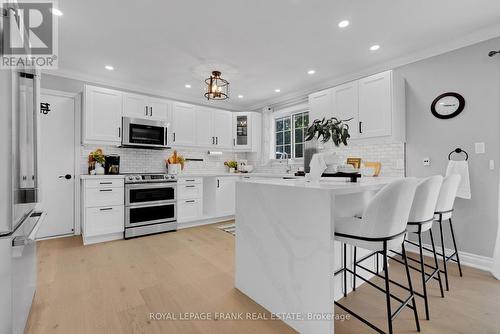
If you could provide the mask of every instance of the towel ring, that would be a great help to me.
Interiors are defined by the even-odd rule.
[[[451,160],[451,155],[454,153],[461,154],[459,153],[464,153],[465,155],[465,161],[467,161],[469,156],[467,152],[466,151],[461,149],[462,148],[456,148],[456,149],[450,152],[448,156],[448,160]]]

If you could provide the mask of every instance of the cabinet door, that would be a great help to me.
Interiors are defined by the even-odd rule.
[[[252,131],[251,114],[249,113],[233,113],[233,148],[240,150],[250,150],[251,148]]]
[[[173,108],[173,117],[172,121],[173,125],[172,142],[173,146],[178,145],[194,146],[196,142],[196,119],[195,108],[193,105],[182,103],[174,103]]]
[[[127,117],[142,118],[149,118],[149,110],[147,106],[147,97],[142,95],[133,94],[125,93],[123,96],[123,115]]]
[[[213,133],[212,118],[213,114],[211,110],[207,108],[200,108],[196,110],[196,141],[197,145],[205,147],[210,147],[215,145],[215,137]]]
[[[333,97],[333,101],[332,116],[338,118],[342,120],[353,119],[347,122],[349,127],[351,138],[358,138],[358,83],[359,82],[355,81],[338,86],[333,88],[332,93]]]
[[[231,215],[235,214],[235,195],[236,179],[238,178],[232,177],[222,177],[216,179],[216,215],[219,217]]]
[[[83,143],[117,145],[121,145],[121,132],[122,102],[122,93],[114,90],[91,86],[86,85],[84,90],[85,94],[84,123],[84,134]]]
[[[366,138],[383,136],[387,136],[391,135],[392,96],[391,91],[391,71],[381,73],[359,80],[359,122],[360,138]]]
[[[328,89],[323,91],[322,91],[309,95],[309,123],[311,124],[314,120],[318,119],[320,120],[324,118],[329,118],[333,116],[333,98],[332,89]]]
[[[222,148],[231,148],[233,143],[232,142],[232,121],[233,123],[232,117],[232,113],[228,111],[214,110],[213,113],[213,133],[215,137],[216,141],[216,146]]]
[[[171,102],[166,100],[151,98],[148,103],[149,109],[149,114],[151,119],[170,122],[171,120]]]
[[[84,233],[84,237],[103,235],[113,233],[124,232],[124,206],[109,206],[111,207],[90,208],[86,208],[85,218]]]

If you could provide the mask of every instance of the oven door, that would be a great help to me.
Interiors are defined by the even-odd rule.
[[[163,182],[161,183],[135,184],[127,184],[125,187],[125,205],[130,206],[156,204],[176,200],[176,183],[167,183]]]
[[[167,148],[167,129],[166,122],[123,117],[123,134],[122,145],[124,146],[156,148]]]
[[[125,228],[135,227],[139,226],[156,224],[176,221],[176,202],[163,202],[165,203],[151,204],[146,204],[142,205],[130,206],[125,207]]]

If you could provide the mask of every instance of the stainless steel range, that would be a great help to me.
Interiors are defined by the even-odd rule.
[[[139,236],[177,230],[177,221],[176,217],[177,207],[176,191],[177,189],[177,180],[174,175],[164,174],[130,174],[125,176],[125,239]]]

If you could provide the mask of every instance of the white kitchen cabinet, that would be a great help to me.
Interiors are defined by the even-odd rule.
[[[235,214],[235,198],[236,194],[235,190],[238,177],[216,177],[215,202],[215,213],[217,217],[228,216]]]
[[[122,239],[124,230],[124,180],[116,178],[108,178],[104,174],[102,177],[98,176],[94,178],[86,178],[82,180],[82,193],[81,197],[82,201],[81,211],[82,217],[82,234],[84,246],[85,245],[112,240]]]
[[[391,116],[392,112],[391,79],[391,71],[378,74],[359,80],[359,138],[365,138],[387,136],[391,135]]]
[[[124,93],[123,98],[123,116],[136,118],[157,120],[164,121],[170,121],[171,105],[170,101],[137,94]]]
[[[203,215],[203,182],[202,178],[179,178],[177,186],[177,219],[179,223],[183,223],[198,219],[200,219]]]
[[[261,141],[261,136],[262,118],[260,113],[254,112],[235,112],[233,115],[233,146],[234,150],[246,152],[256,152],[260,151]]]
[[[215,138],[215,146],[219,148],[232,148],[233,141],[232,122],[232,113],[228,111],[222,110],[214,110],[212,119],[213,123],[213,134]]]
[[[212,124],[213,113],[211,109],[207,108],[197,108],[196,113],[196,145],[204,147],[210,147],[215,145],[215,137],[213,133],[213,122]]]
[[[309,95],[309,122],[311,125],[314,120],[321,120],[324,118],[329,118],[333,116],[333,98],[332,89],[325,89],[327,90],[320,91]]]
[[[335,87],[331,90],[333,105],[330,117],[336,117],[341,120],[345,120],[352,119],[346,123],[349,125],[351,139],[358,138],[358,82],[354,81]]]
[[[196,110],[194,105],[183,103],[177,102],[173,104],[172,121],[172,135],[171,142],[173,146],[196,146]]]
[[[82,141],[84,144],[117,145],[121,145],[121,123],[123,100],[122,92],[110,89],[95,86],[85,85],[84,89],[83,136]]]
[[[309,117],[310,123],[316,119],[335,117],[345,119],[354,118],[349,122],[351,138],[353,140],[375,142],[383,141],[400,142],[405,142],[405,86],[404,79],[390,71],[386,71],[378,74],[321,91],[309,95]]]

